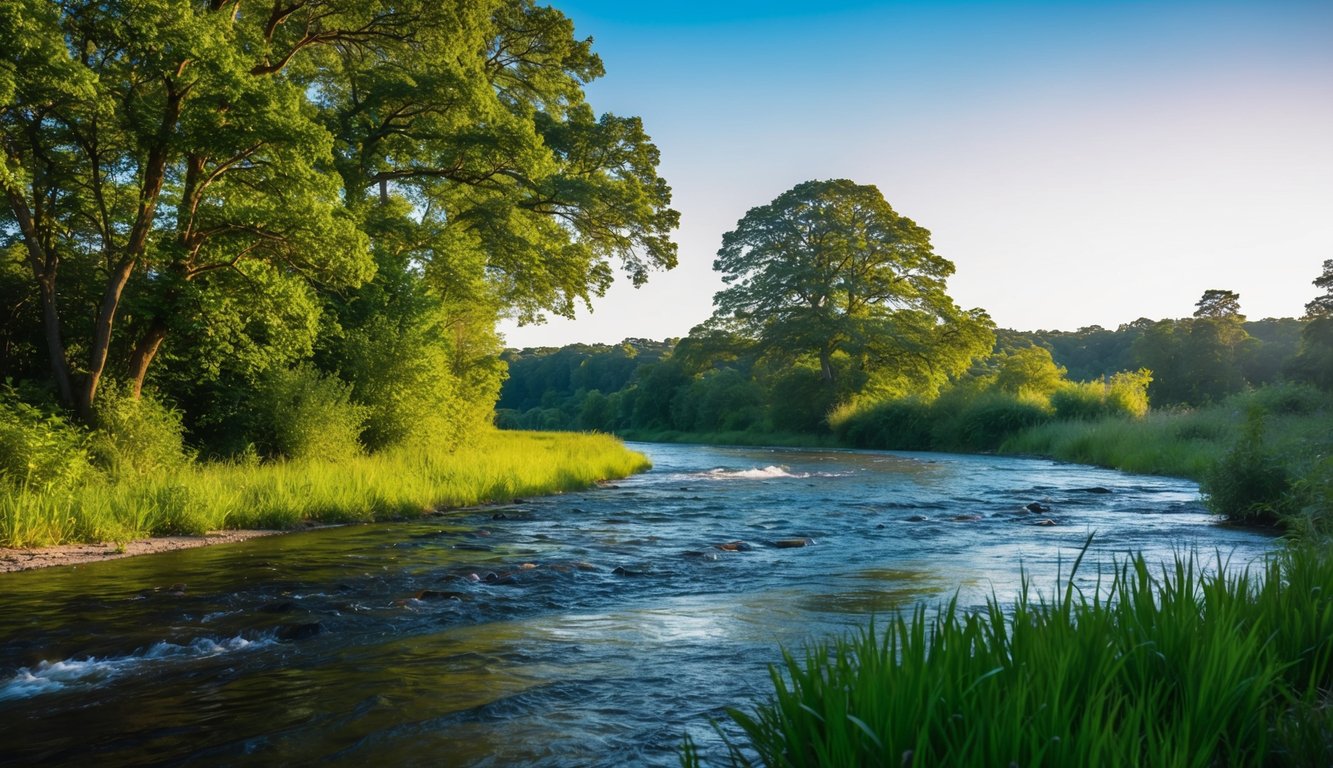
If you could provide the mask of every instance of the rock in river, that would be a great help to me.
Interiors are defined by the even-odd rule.
[[[813,538],[803,537],[793,537],[780,539],[773,541],[772,545],[777,548],[796,548],[805,547],[814,543]]]
[[[276,635],[279,640],[286,641],[297,641],[307,639],[320,634],[323,630],[322,624],[318,622],[308,622],[310,623],[292,624],[282,626],[277,629]]]
[[[748,544],[742,541],[733,541],[715,545],[717,549],[724,551],[737,552],[749,551],[753,548]]]

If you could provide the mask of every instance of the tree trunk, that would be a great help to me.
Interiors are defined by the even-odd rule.
[[[132,385],[132,396],[136,401],[140,398],[147,370],[150,364],[160,348],[167,335],[167,326],[159,320],[155,320],[134,350],[130,363],[130,373]]]
[[[53,373],[63,402],[68,406],[74,406],[74,393],[71,374],[60,328],[59,313],[56,298],[54,280],[42,278],[39,282],[43,306],[43,321],[45,337]]]
[[[828,347],[824,347],[820,351],[821,374],[823,379],[826,383],[831,383],[834,379],[834,375],[831,360],[831,351]]]
[[[98,387],[106,365],[114,322],[123,291],[137,263],[144,255],[155,218],[160,193],[164,183],[170,136],[179,120],[184,92],[169,92],[162,123],[158,131],[157,142],[150,150],[145,166],[138,213],[130,232],[121,258],[108,280],[93,330],[92,344],[90,351],[88,379],[78,402],[79,411],[86,421],[90,421]]]
[[[88,377],[77,404],[80,415],[87,423],[91,423],[93,406],[102,375],[106,365],[114,322],[123,290],[132,273],[135,260],[126,257],[121,263],[108,280],[99,311],[93,329],[93,342],[90,353]]]
[[[6,189],[6,195],[19,226],[27,250],[28,260],[42,299],[44,333],[53,373],[63,402],[68,406],[75,406],[71,373],[62,337],[57,299],[55,278],[60,260],[44,246],[26,200],[13,189]]]

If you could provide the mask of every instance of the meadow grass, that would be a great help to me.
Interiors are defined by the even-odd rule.
[[[886,625],[808,647],[800,657],[784,651],[784,662],[772,669],[773,697],[752,710],[727,712],[744,734],[740,743],[728,738],[729,764],[779,766],[1000,766],[1012,765],[1327,766],[1333,761],[1333,560],[1327,549],[1305,546],[1286,551],[1255,570],[1232,575],[1205,573],[1193,556],[1180,556],[1157,572],[1137,556],[1084,590],[1070,576],[1047,597],[1026,582],[1010,607],[992,598],[981,612],[961,612],[955,600],[931,612],[923,606],[889,618]],[[700,755],[687,740],[681,763],[701,765]]]
[[[1074,420],[1054,421],[1024,430],[1007,439],[999,449],[1004,453],[1041,455],[1067,461],[1098,465],[1137,473],[1171,475],[1200,480],[1240,438],[1248,415],[1256,411],[1262,414],[1265,444],[1288,464],[1294,475],[1306,475],[1312,465],[1333,453],[1333,403],[1326,395],[1295,387],[1273,387],[1232,397],[1218,404],[1194,409],[1155,411],[1140,419],[1110,417],[1087,421]]]
[[[151,535],[194,534],[225,528],[292,528],[307,522],[342,523],[409,517],[434,510],[586,488],[598,481],[627,476],[651,466],[644,455],[628,450],[612,436],[589,434],[502,432],[488,432],[453,453],[426,449],[399,449],[337,462],[306,461],[263,464],[213,463],[187,465],[151,476],[118,482],[94,481],[63,490],[37,490],[26,486],[16,491],[0,491],[0,546],[34,546],[79,541],[122,542]]]

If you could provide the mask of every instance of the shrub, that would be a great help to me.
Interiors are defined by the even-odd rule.
[[[1100,382],[1081,382],[1070,384],[1053,393],[1050,400],[1057,419],[1066,420],[1091,420],[1109,415],[1110,409],[1106,395],[1106,387]]]
[[[1149,407],[1148,389],[1152,381],[1152,373],[1146,369],[1140,369],[1136,371],[1124,371],[1114,374],[1109,381],[1106,393],[1106,399],[1111,413],[1118,413],[1141,419],[1148,413]]]
[[[1316,412],[1329,405],[1329,395],[1312,386],[1297,383],[1271,385],[1257,389],[1252,392],[1237,397],[1243,401],[1261,409],[1266,413],[1281,415],[1303,415]]]
[[[964,401],[962,406],[945,418],[938,421],[933,432],[933,440],[936,447],[963,450],[992,450],[998,448],[1007,438],[1024,429],[1044,423],[1051,419],[1050,407],[1038,399],[993,391],[983,393],[970,400]],[[943,400],[937,402],[937,409],[945,404]]]
[[[366,409],[351,402],[351,387],[335,376],[322,374],[312,366],[303,365],[289,370],[278,369],[269,373],[260,392],[260,402],[268,429],[268,440],[273,453],[293,459],[319,458],[337,460],[349,458],[362,452],[359,438],[366,415]]]
[[[1267,525],[1280,524],[1293,510],[1293,479],[1280,457],[1265,445],[1263,415],[1257,407],[1249,411],[1242,433],[1233,446],[1204,477],[1201,487],[1212,510],[1236,522]]]
[[[187,460],[183,439],[181,413],[148,396],[134,399],[120,386],[106,386],[99,396],[95,409],[96,430],[92,440],[92,452],[96,461],[114,477],[121,478],[159,473],[178,467]]]
[[[934,414],[929,404],[914,398],[881,401],[867,406],[847,405],[836,409],[829,420],[839,441],[856,447],[908,450],[929,450],[932,446],[932,429]]]
[[[71,488],[93,473],[88,454],[86,433],[59,415],[47,413],[20,400],[11,388],[0,385],[0,484],[17,488],[26,486],[33,489],[52,488]]]

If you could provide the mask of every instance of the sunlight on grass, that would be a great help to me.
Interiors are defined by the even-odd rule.
[[[61,491],[38,491],[26,488],[0,495],[0,546],[34,546],[76,541],[125,541],[150,535],[195,534],[225,528],[291,528],[305,522],[340,523],[411,517],[433,510],[585,488],[599,481],[626,476],[649,468],[649,460],[606,435],[555,433],[490,432],[453,453],[419,448],[393,450],[339,462],[300,461],[255,465],[218,463],[187,466],[151,477],[116,483],[96,482]]]
[[[983,612],[965,612],[953,601],[930,613],[923,607],[847,637],[811,646],[800,656],[785,652],[783,664],[772,669],[773,697],[749,712],[733,709],[728,713],[744,734],[744,743],[729,743],[731,765],[804,766],[914,765],[932,766],[1077,765],[1231,766],[1248,765],[1329,765],[1333,757],[1333,715],[1327,696],[1333,681],[1333,560],[1324,549],[1305,547],[1286,552],[1255,571],[1227,577],[1205,572],[1193,557],[1183,555],[1157,572],[1138,556],[1084,590],[1070,576],[1051,596],[1038,594],[1027,582],[1011,607],[991,598]],[[695,746],[687,741],[681,759],[688,766],[702,763]]]

